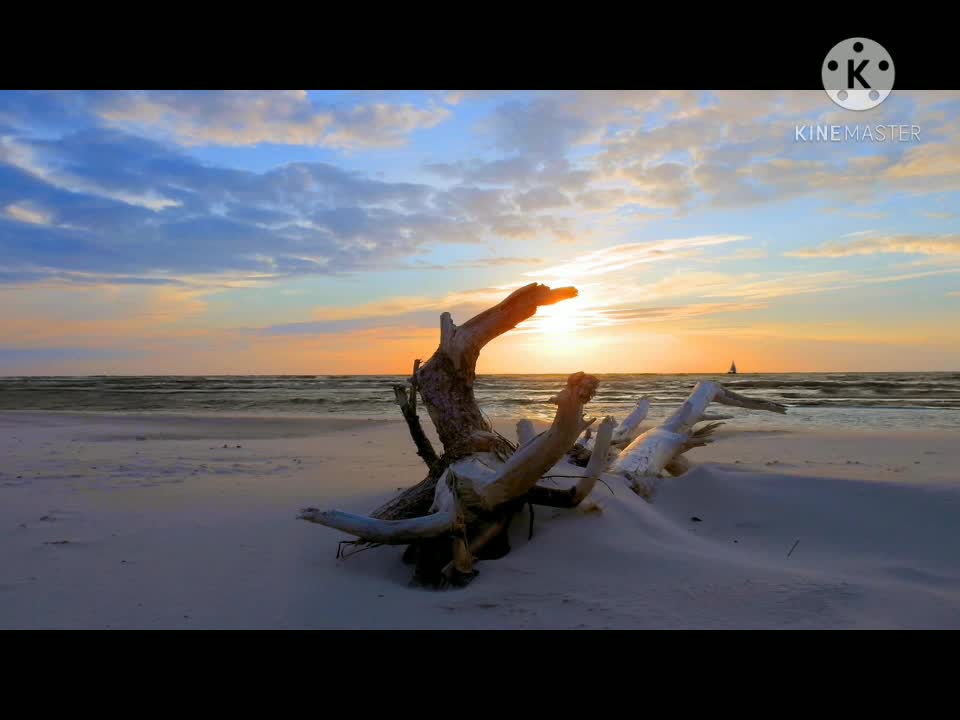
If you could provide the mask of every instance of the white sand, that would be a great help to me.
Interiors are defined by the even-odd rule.
[[[652,506],[621,487],[597,487],[582,510],[537,510],[534,541],[527,542],[527,521],[519,517],[513,528],[513,552],[501,560],[479,563],[480,576],[466,589],[436,593],[407,587],[412,569],[400,563],[401,548],[376,548],[342,561],[334,559],[339,533],[294,519],[298,508],[309,504],[366,512],[425,474],[402,423],[364,420],[140,417],[0,413],[0,628],[960,628],[960,433],[771,433],[722,430],[716,444],[689,454],[699,467],[681,479],[665,480]]]

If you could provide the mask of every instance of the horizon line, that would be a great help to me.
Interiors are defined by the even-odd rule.
[[[410,372],[380,373],[238,373],[223,374],[211,373],[185,374],[118,373],[104,374],[0,374],[0,379],[21,378],[103,378],[114,377],[135,378],[146,377],[217,378],[240,377],[284,377],[305,378],[328,377],[387,377],[408,376]],[[940,370],[830,370],[808,371],[801,370],[783,371],[764,371],[728,373],[727,371],[699,372],[594,372],[588,374],[599,376],[630,375],[724,376],[761,375],[822,374],[941,374],[960,373],[960,369],[942,369]],[[572,372],[498,373],[476,373],[476,377],[566,376],[579,371]]]

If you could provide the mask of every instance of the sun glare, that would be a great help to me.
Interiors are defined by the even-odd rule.
[[[575,303],[570,301],[548,306],[539,309],[537,315],[539,319],[538,328],[540,333],[551,336],[574,334],[578,329],[578,309]]]

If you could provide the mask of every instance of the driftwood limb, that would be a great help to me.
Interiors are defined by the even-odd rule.
[[[336,529],[358,537],[367,542],[385,544],[406,544],[422,539],[447,535],[452,531],[455,521],[453,513],[437,513],[416,518],[388,521],[336,510],[322,511],[315,508],[304,508],[297,517],[301,519]]]
[[[715,382],[703,381],[697,384],[689,397],[677,410],[662,423],[637,437],[618,455],[611,465],[609,472],[623,476],[634,491],[646,498],[652,497],[659,475],[671,465],[679,472],[681,467],[673,464],[682,454],[692,448],[705,445],[712,441],[712,434],[721,423],[713,422],[694,431],[694,426],[704,419],[706,409],[710,402],[782,413],[786,412],[786,407],[774,402],[746,397],[730,391]]]
[[[552,289],[544,285],[533,283],[513,292],[499,304],[479,314],[459,327],[455,325],[449,313],[441,315],[441,336],[439,348],[419,369],[418,376],[421,396],[440,438],[445,454],[464,455],[472,451],[469,439],[475,430],[492,431],[491,427],[477,405],[474,395],[475,366],[481,350],[487,343],[535,314],[539,306],[550,305],[577,295],[575,288]]]
[[[532,283],[513,292],[499,304],[479,314],[459,327],[455,325],[449,313],[441,314],[439,346],[429,360],[418,368],[414,376],[422,399],[445,451],[438,461],[430,466],[430,474],[419,484],[409,489],[374,512],[374,516],[384,519],[397,519],[424,514],[438,479],[450,464],[477,451],[488,450],[503,461],[513,453],[515,446],[501,436],[491,439],[488,434],[493,430],[476,402],[473,390],[476,362],[484,345],[533,315],[539,306],[552,304],[577,295],[575,288],[552,289],[544,285]]]
[[[429,470],[436,464],[439,458],[430,441],[423,429],[416,408],[416,401],[418,388],[417,375],[421,360],[417,359],[414,363],[413,373],[409,382],[409,387],[405,385],[394,385],[395,400],[399,407],[405,420],[419,456],[423,459]]]

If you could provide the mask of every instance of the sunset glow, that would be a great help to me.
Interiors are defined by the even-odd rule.
[[[427,358],[437,345],[440,312],[450,311],[458,324],[528,282],[577,286],[579,297],[547,308],[484,350],[479,372],[723,372],[734,358],[742,371],[951,370],[960,365],[960,91],[895,91],[880,107],[861,113],[843,112],[821,92],[562,91],[542,92],[355,92],[299,91],[1,92],[0,100],[0,374],[311,374],[408,373],[413,357]],[[916,124],[920,133],[901,142],[797,142],[796,126],[816,124]]]

